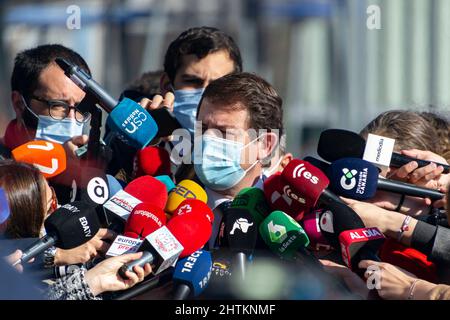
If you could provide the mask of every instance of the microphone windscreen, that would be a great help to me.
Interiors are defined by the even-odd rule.
[[[2,188],[0,188],[0,224],[1,224],[7,220],[10,215],[10,210],[8,200],[4,189]]]
[[[356,158],[344,158],[335,161],[331,164],[330,171],[330,187],[336,194],[350,198],[360,200],[364,200],[369,199],[375,196],[377,189],[379,170],[374,165],[364,160]]]
[[[158,131],[158,127],[156,123],[149,113],[137,103],[132,100],[127,98],[123,98],[116,107],[112,110],[107,119],[107,124],[110,129],[115,132],[118,132],[126,142],[129,145],[140,149],[146,146],[156,135]]]
[[[182,202],[186,199],[197,199],[206,203],[207,203],[207,195],[204,189],[200,185],[195,182],[191,180],[183,180],[177,184],[176,188],[171,191],[168,198],[167,204],[165,208],[165,211],[172,214],[180,204]]]
[[[205,202],[195,199],[186,199],[181,203],[173,213],[173,217],[180,216],[184,214],[193,214],[198,215],[202,218],[206,218],[212,225],[214,221],[214,215],[212,211]]]
[[[341,158],[350,157],[355,157],[362,158],[364,151],[366,142],[361,136],[356,133],[350,131],[339,129],[329,129],[322,132],[319,138],[317,153],[326,161],[332,162]]]
[[[172,179],[167,175],[161,175],[159,176],[155,176],[155,180],[156,179],[163,183],[166,187],[167,193],[168,193],[173,190],[176,186]]]
[[[306,202],[304,198],[300,197],[293,193],[290,186],[283,180],[281,176],[281,172],[277,172],[272,175],[264,181],[264,191],[265,197],[268,203],[272,210],[278,210],[286,213],[298,221],[302,219],[305,211],[307,210]]]
[[[92,167],[82,167],[81,172],[73,179],[72,184],[72,197],[70,202],[77,201],[84,201],[92,203],[94,205],[103,204],[111,197],[108,185],[108,180],[103,170],[98,168]]]
[[[148,203],[139,203],[133,210],[127,220],[125,225],[124,232],[124,236],[131,237],[139,239],[143,239],[149,234],[160,228],[166,224],[166,216],[164,211],[156,206],[152,204]]]
[[[176,283],[182,283],[187,285],[191,289],[193,298],[194,297],[198,296],[206,287],[208,283],[210,276],[212,268],[212,259],[210,251],[200,250],[196,251],[189,256],[179,260],[176,265],[173,275],[173,281]]]
[[[179,257],[185,257],[202,248],[212,235],[212,227],[208,220],[196,215],[183,214],[183,215],[174,217],[167,222],[167,227],[184,248]]]
[[[56,210],[45,220],[44,224],[47,234],[57,236],[57,247],[64,249],[71,249],[85,243],[95,236],[100,228],[100,223],[94,207],[86,202],[76,201],[62,206]]]
[[[294,194],[305,199],[307,207],[311,208],[315,206],[320,196],[329,184],[329,180],[325,174],[308,162],[297,159],[293,159],[285,168],[282,173],[282,179],[290,185]]]
[[[326,247],[330,245],[322,233],[319,224],[320,220],[320,216],[323,210],[315,210],[311,212],[306,214],[305,214],[302,221],[303,227],[310,241],[310,245],[318,249],[321,247]]]
[[[161,182],[153,177],[146,175],[133,180],[124,188],[126,192],[143,202],[145,202],[153,204],[159,208],[165,208],[168,197],[165,185]]]
[[[136,178],[145,175],[155,176],[160,175],[171,175],[171,163],[169,153],[164,148],[152,146],[150,146],[143,149],[139,150],[136,154],[134,161],[134,172],[133,176]]]
[[[35,140],[24,144],[16,148],[11,152],[14,159],[18,162],[22,162],[35,165],[44,177],[49,178],[54,177],[65,171],[67,163],[66,153],[62,145],[60,144],[42,140]]]
[[[255,249],[258,231],[258,226],[254,220],[253,216],[246,208],[235,208],[229,207],[224,215],[225,231],[229,249],[233,252],[241,252],[247,255],[251,255]]]
[[[263,220],[263,219],[269,215],[271,211],[269,206],[265,198],[265,194],[261,189],[253,187],[248,187],[250,188],[245,188],[240,191],[233,200],[231,204],[231,208],[239,208],[248,210],[252,215],[257,225],[259,225]]]
[[[109,191],[109,198],[110,198],[115,195],[118,191],[123,190],[123,187],[121,183],[114,177],[108,174],[109,175],[106,175]]]

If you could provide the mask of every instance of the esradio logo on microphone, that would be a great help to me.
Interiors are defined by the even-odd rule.
[[[293,173],[293,178],[300,178],[302,177],[314,184],[318,184],[319,180],[320,179],[316,176],[313,176],[310,171],[307,171],[304,163],[301,163],[294,168]]]

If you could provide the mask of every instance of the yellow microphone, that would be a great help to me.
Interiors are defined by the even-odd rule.
[[[207,195],[204,189],[200,185],[195,182],[191,180],[186,179],[177,184],[175,188],[170,191],[165,209],[166,213],[172,215],[177,208],[180,204],[182,202],[187,199],[196,199],[201,201],[207,204]]]

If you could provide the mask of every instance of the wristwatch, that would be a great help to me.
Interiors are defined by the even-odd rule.
[[[53,267],[55,264],[55,257],[57,248],[54,246],[51,247],[44,251],[44,267]]]

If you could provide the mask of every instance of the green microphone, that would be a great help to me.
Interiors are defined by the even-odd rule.
[[[232,202],[230,208],[239,208],[248,210],[251,214],[257,225],[260,225],[263,220],[268,216],[271,210],[267,202],[266,201],[264,192],[260,189],[255,187],[249,187],[241,190],[236,196]]]
[[[306,253],[305,249],[309,244],[309,238],[301,226],[292,217],[281,211],[274,211],[263,220],[259,227],[261,237],[271,250],[281,257],[281,258],[290,260],[297,258],[297,252]]]

